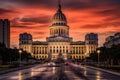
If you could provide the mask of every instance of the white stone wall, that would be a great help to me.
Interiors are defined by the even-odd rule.
[[[71,50],[70,48],[71,54],[71,58],[74,59],[83,59],[84,57],[85,51],[86,53],[86,49],[85,45],[71,45]]]
[[[48,45],[33,45],[32,47],[32,51],[33,57],[37,58],[38,59],[47,59],[48,57]]]
[[[89,56],[90,54],[91,53],[95,51],[96,51],[97,47],[97,45],[81,45],[83,44],[79,45],[81,44],[77,45],[79,44],[74,45],[70,45],[70,42],[49,42],[48,45],[41,45],[43,44],[39,45],[35,45],[29,44],[20,45],[20,49],[21,48],[26,51],[30,53],[31,53],[32,56],[38,59],[45,59],[49,58],[49,57],[53,60],[58,58],[59,53],[62,53],[62,57],[66,60],[69,58],[76,59],[82,59],[86,56]]]
[[[24,50],[25,51],[30,52],[28,53],[32,53],[32,45],[30,44],[21,44],[19,47],[19,48]]]
[[[91,54],[89,53],[94,53],[94,50],[95,52],[98,47],[97,45],[92,45],[88,44],[84,46],[86,46],[86,52],[85,53],[87,57]]]
[[[49,48],[49,52],[48,52],[51,56],[52,59],[54,59],[58,58],[59,53],[62,53],[63,58],[66,60],[67,60],[67,54],[71,53],[70,52],[70,43],[68,42],[51,42],[48,44]]]

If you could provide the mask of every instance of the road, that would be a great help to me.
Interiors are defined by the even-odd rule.
[[[7,73],[5,74],[0,75],[0,80],[120,80],[120,76],[115,75],[105,72],[97,70],[83,66],[74,64],[68,65],[64,65],[60,67],[51,67],[46,64],[40,64],[38,65],[37,65],[33,67],[26,69],[16,71]]]

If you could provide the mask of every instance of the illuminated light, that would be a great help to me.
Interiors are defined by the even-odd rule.
[[[96,80],[101,80],[101,72],[99,71],[97,71],[96,76]]]
[[[84,73],[83,71],[84,76],[87,76],[87,72],[85,67],[84,69]]]
[[[32,67],[31,72],[31,77],[34,76],[34,69]]]
[[[55,74],[56,68],[54,67],[52,67],[52,71],[54,75]]]
[[[47,68],[31,68],[30,76],[32,77],[39,74]]]
[[[16,76],[12,76],[8,79],[18,79],[18,78],[17,74]]]
[[[20,55],[22,52],[22,50],[19,50]]]
[[[22,73],[21,70],[18,74],[18,80],[22,80]]]
[[[97,50],[97,53],[100,54],[100,50]]]
[[[10,77],[9,79],[16,80],[23,80],[22,77],[22,72],[20,71],[19,70],[18,74],[15,75]]]
[[[83,74],[85,75],[83,76],[87,76],[87,71],[85,70]]]

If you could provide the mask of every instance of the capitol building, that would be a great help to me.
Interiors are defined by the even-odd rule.
[[[45,60],[49,59],[51,60],[55,60],[61,55],[64,60],[75,60],[84,59],[85,57],[90,55],[90,53],[95,52],[98,47],[98,35],[95,33],[89,33],[85,35],[85,40],[83,41],[73,41],[73,38],[69,36],[69,30],[70,28],[68,24],[67,23],[67,19],[65,15],[63,13],[61,8],[61,4],[59,3],[57,12],[54,15],[51,22],[51,26],[49,27],[50,33],[49,37],[46,37],[46,41],[33,41],[32,35],[28,33],[24,32],[26,33],[21,33],[19,36],[19,48],[24,50],[30,53],[31,53],[32,56],[37,59],[42,60],[40,59]]]

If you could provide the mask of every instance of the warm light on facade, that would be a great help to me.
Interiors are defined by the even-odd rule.
[[[50,60],[55,60],[60,56],[58,56],[61,52],[64,60],[68,60],[69,59],[68,56],[71,57],[72,60],[77,60],[84,59],[85,56],[89,56],[92,52],[96,51],[96,50],[98,46],[98,34],[94,33],[89,33],[85,35],[85,41],[73,41],[73,39],[74,38],[70,37],[69,32],[69,25],[68,25],[66,16],[63,14],[61,6],[62,5],[58,6],[58,10],[57,11],[52,18],[51,25],[49,27],[50,34],[47,38],[46,36],[46,41],[33,41],[32,36],[32,35],[28,33],[24,33],[20,34],[19,43],[20,48],[24,49],[23,50],[28,52],[31,53],[32,56],[37,59],[46,59],[50,58]],[[83,55],[86,53],[87,53],[87,55]]]

